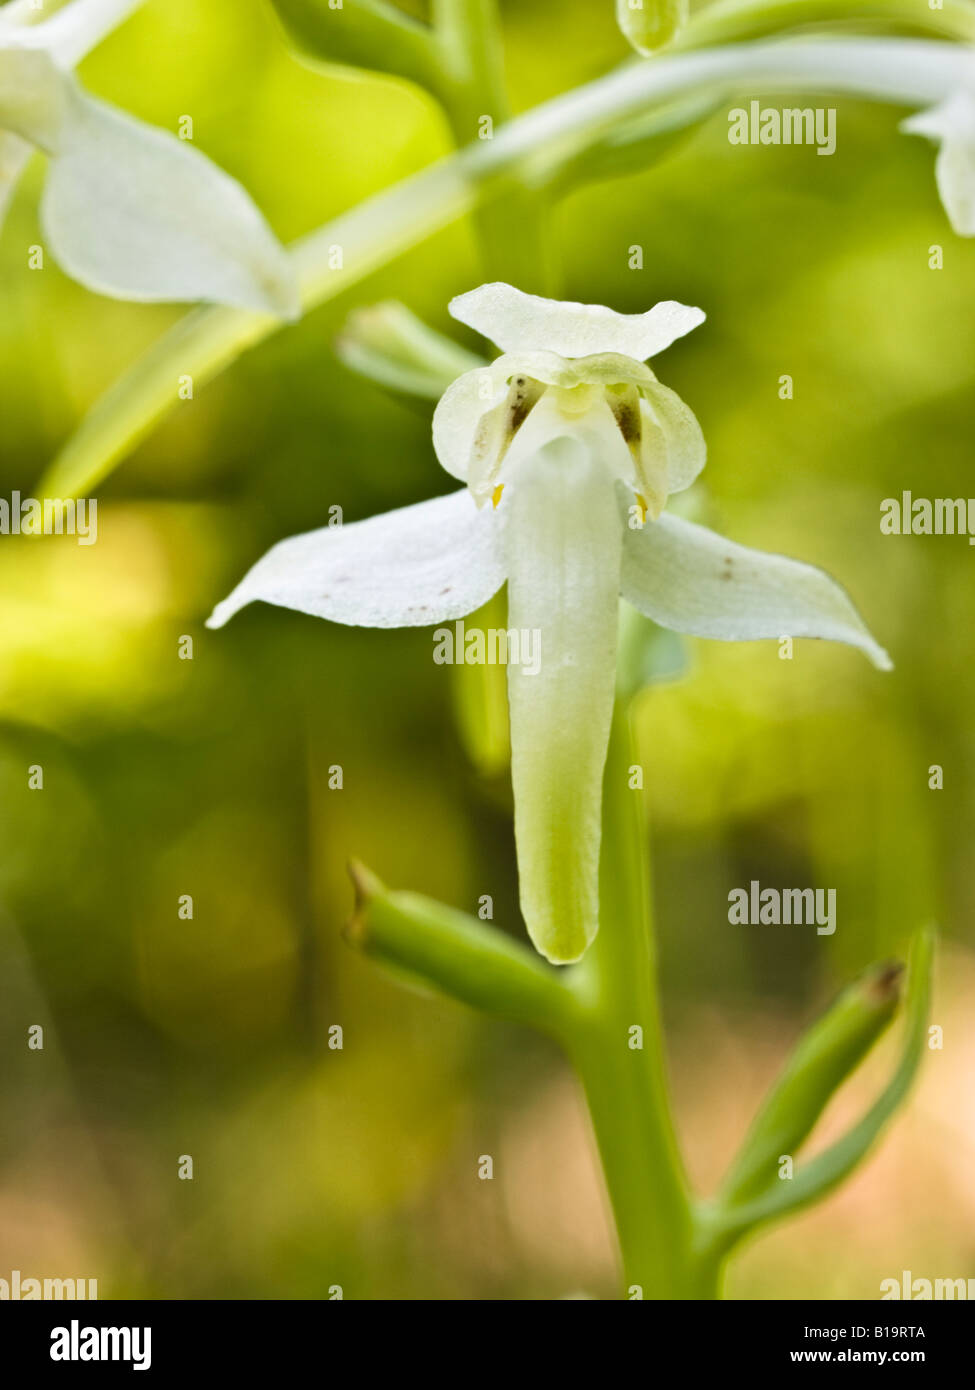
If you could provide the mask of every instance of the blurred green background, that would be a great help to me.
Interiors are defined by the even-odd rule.
[[[274,540],[324,523],[336,503],[349,521],[449,490],[430,448],[430,403],[394,399],[340,365],[332,344],[351,308],[393,296],[445,330],[447,299],[487,278],[470,227],[455,226],[267,343],[179,409],[100,490],[98,543],[0,536],[0,1275],[97,1277],[101,1297],[324,1297],[335,1284],[350,1298],[524,1298],[615,1293],[615,1255],[582,1102],[561,1057],[541,1039],[401,988],[348,951],[339,934],[352,900],[344,865],[354,853],[389,881],[473,910],[490,893],[499,927],[521,936],[507,786],[472,769],[454,729],[449,671],[432,663],[430,633],[353,631],[259,605],[216,634],[201,627],[212,606]],[[728,1292],[737,1297],[876,1297],[885,1276],[975,1277],[975,959],[973,945],[975,559],[964,538],[881,536],[880,500],[891,495],[968,496],[971,463],[975,247],[952,236],[936,195],[931,147],[896,133],[897,110],[840,101],[837,151],[730,146],[722,111],[651,171],[572,194],[553,217],[551,263],[565,296],[637,312],[666,297],[703,306],[709,321],[654,365],[699,415],[710,447],[696,514],[737,540],[822,564],[846,585],[897,669],[883,677],[853,650],[805,642],[784,662],[775,644],[689,644],[686,674],[641,696],[639,718],[653,835],[665,1006],[681,1129],[696,1181],[713,1186],[791,1041],[848,977],[933,917],[945,931],[933,1019],[946,1033],[908,1107],[857,1179],[817,1210],[762,1239],[733,1262]],[[191,113],[197,145],[243,182],[287,241],[450,149],[446,123],[431,99],[402,83],[297,64],[262,3],[152,1],[83,65],[90,90],[169,130]],[[99,299],[47,267],[27,270],[44,162],[34,161],[0,238],[0,496],[30,493],[51,457],[101,391],[180,313]],[[627,55],[608,0],[513,0],[504,6],[511,89],[517,110],[599,74]],[[728,926],[727,893],[755,877],[764,885],[836,887],[838,931]],[[884,1075],[883,1049],[834,1106],[824,1136],[854,1114]],[[478,1155],[495,1156],[495,1180],[477,1179]],[[27,1029],[46,1026],[44,1051],[27,1050]],[[194,1157],[194,1181],[176,1178],[182,1154]],[[795,400],[778,399],[780,375],[794,377]],[[944,766],[944,790],[927,789],[933,763]],[[27,789],[32,764],[44,766],[43,791]],[[944,270],[927,268],[931,245],[944,246]],[[193,895],[193,920],[177,917],[179,895]],[[344,789],[329,790],[327,769],[342,764]],[[193,661],[177,659],[182,634],[195,640]]]

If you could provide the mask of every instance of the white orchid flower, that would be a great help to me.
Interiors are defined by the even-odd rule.
[[[290,259],[243,188],[185,141],[136,120],[86,94],[72,74],[72,67],[143,0],[75,0],[40,23],[31,23],[37,11],[21,0],[0,9],[0,220],[27,159],[36,148],[50,159],[40,208],[44,235],[62,269],[87,287],[116,297],[144,301],[208,300],[294,319],[300,311]]]
[[[327,527],[280,542],[259,561],[208,621],[215,628],[257,598],[345,624],[381,627],[422,626],[468,616],[508,581],[508,629],[541,631],[541,665],[537,675],[515,664],[508,667],[513,783],[522,911],[534,945],[551,961],[577,960],[597,931],[601,785],[613,707],[619,595],[656,622],[684,633],[728,640],[810,636],[857,645],[883,670],[891,665],[842,590],[823,571],[781,556],[753,551],[663,511],[669,495],[691,485],[705,463],[705,444],[695,416],[643,363],[704,320],[702,311],[669,301],[638,315],[622,315],[607,308],[540,299],[494,283],[453,300],[450,311],[505,351],[492,365],[466,372],[447,389],[434,414],[433,437],[440,464],[467,486],[450,494],[342,528]]]
[[[975,236],[975,57],[973,57],[971,83],[952,92],[941,102],[902,121],[900,129],[906,133],[925,136],[939,145],[936,161],[936,179],[941,200],[953,230],[961,236]]]

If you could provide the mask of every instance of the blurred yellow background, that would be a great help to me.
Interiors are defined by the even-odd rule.
[[[447,230],[252,353],[178,409],[100,489],[98,543],[0,536],[0,1272],[98,1278],[101,1297],[324,1297],[335,1284],[350,1298],[526,1298],[615,1293],[615,1256],[582,1103],[562,1058],[543,1040],[394,984],[347,950],[338,933],[352,900],[344,865],[354,853],[390,882],[471,910],[489,892],[499,927],[521,936],[507,785],[486,785],[468,765],[453,725],[448,674],[431,661],[430,633],[353,631],[260,605],[217,634],[201,627],[212,606],[275,539],[324,524],[334,503],[350,521],[449,490],[430,447],[430,403],[394,399],[338,363],[333,340],[351,308],[392,296],[447,331],[446,301],[485,278],[469,226]],[[946,1031],[907,1107],[857,1178],[823,1206],[758,1241],[732,1263],[731,1296],[877,1298],[885,1276],[975,1277],[975,959],[973,949],[975,559],[964,538],[881,536],[880,503],[888,495],[969,496],[971,464],[975,246],[952,235],[936,195],[931,147],[897,133],[898,110],[830,99],[838,108],[838,150],[731,146],[721,111],[651,171],[573,193],[553,218],[551,259],[565,296],[636,312],[668,297],[703,306],[708,322],[654,365],[699,416],[710,448],[696,513],[733,539],[823,565],[846,586],[897,669],[884,677],[853,650],[801,641],[787,662],[774,644],[689,643],[686,674],[643,694],[638,710],[653,835],[664,998],[681,1130],[696,1179],[713,1186],[791,1041],[848,978],[934,918],[945,933],[933,1017]],[[450,149],[446,123],[433,101],[404,83],[297,64],[266,6],[232,0],[151,2],[82,66],[91,91],[171,131],[190,113],[197,145],[242,181],[287,241]],[[99,299],[47,266],[28,271],[43,164],[34,160],[0,237],[0,496],[30,493],[55,452],[102,390],[181,312]],[[504,7],[511,88],[519,111],[624,59],[609,0],[513,0]],[[837,932],[729,926],[727,893],[751,881],[837,888]],[[823,1133],[856,1112],[886,1074],[884,1049],[836,1105]],[[44,1051],[27,1050],[28,1027],[45,1025]],[[495,1155],[495,1180],[478,1181],[477,1159]],[[176,1179],[182,1154],[194,1156],[194,1181]],[[944,790],[928,790],[929,765],[944,766]],[[193,635],[194,660],[177,659],[181,634]],[[342,764],[344,789],[328,789],[327,768]],[[177,917],[179,895],[193,895],[193,920]],[[29,790],[27,767],[39,763],[45,787]],[[928,269],[931,245],[944,246],[944,269]],[[778,399],[782,374],[795,379],[794,400]]]

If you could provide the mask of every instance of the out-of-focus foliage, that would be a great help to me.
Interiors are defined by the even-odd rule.
[[[103,489],[96,543],[0,536],[0,1273],[98,1277],[101,1295],[321,1297],[339,1283],[348,1297],[525,1297],[613,1291],[611,1246],[578,1095],[549,1044],[390,983],[344,947],[338,931],[351,906],[344,861],[357,854],[386,879],[473,911],[490,894],[498,927],[521,933],[504,781],[472,770],[455,727],[449,672],[432,663],[430,633],[349,631],[278,610],[252,609],[220,634],[201,627],[210,607],[273,540],[323,524],[336,504],[349,521],[448,489],[429,445],[430,404],[391,396],[339,363],[332,343],[350,309],[393,297],[442,329],[447,300],[483,278],[473,234],[455,226],[257,351],[177,411]],[[699,415],[710,447],[699,514],[734,539],[822,564],[847,586],[898,669],[883,677],[845,647],[692,644],[686,671],[640,696],[638,720],[651,814],[665,996],[679,1106],[696,1176],[713,1185],[798,1029],[865,963],[899,951],[921,920],[939,919],[948,948],[932,1017],[947,1033],[884,1151],[840,1197],[746,1253],[733,1269],[733,1294],[878,1297],[880,1279],[900,1272],[972,1276],[973,900],[973,556],[965,538],[881,536],[883,497],[970,495],[975,246],[952,237],[936,196],[929,148],[896,135],[898,112],[842,101],[833,158],[807,148],[731,147],[721,111],[652,172],[578,192],[557,213],[551,256],[566,295],[636,312],[663,297],[702,305],[709,322],[654,365]],[[260,4],[149,4],[82,68],[90,90],[168,129],[191,113],[198,145],[245,183],[283,239],[297,235],[449,148],[438,108],[403,83],[298,65]],[[99,300],[47,266],[29,271],[40,167],[31,168],[0,239],[0,497],[27,494],[80,414],[175,312]],[[519,110],[626,57],[610,6],[566,0],[551,44],[551,0],[505,6],[513,97]],[[837,889],[837,931],[728,925],[727,893],[750,883]],[[482,1153],[496,1156],[494,1182],[476,1178]],[[45,1025],[45,1050],[28,1051],[27,1029]],[[176,1179],[182,1154],[194,1156],[194,1181]],[[928,790],[930,765],[944,766],[944,790]],[[28,790],[28,767],[40,764],[44,790]],[[193,661],[178,660],[181,636],[193,636]],[[944,269],[928,269],[932,245],[944,246]],[[848,1109],[862,1112],[869,1076]]]

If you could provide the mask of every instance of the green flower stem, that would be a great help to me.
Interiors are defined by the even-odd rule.
[[[486,779],[507,778],[510,765],[510,736],[506,668],[499,664],[474,665],[456,663],[450,666],[452,703],[455,723],[468,760],[480,776]],[[497,594],[466,620],[469,627],[483,630],[502,629],[507,626],[506,594]]]
[[[503,123],[511,117],[504,77],[503,38],[496,0],[433,0],[433,21],[440,58],[442,76],[440,92],[460,144],[465,145],[477,137],[477,124],[482,115],[490,115],[495,123]]]
[[[501,127],[512,118],[506,86],[502,31],[497,0],[433,0],[433,23],[440,55],[440,77],[437,90],[458,145],[464,147],[475,141],[487,142],[494,139],[494,127]],[[552,291],[553,248],[547,235],[548,209],[541,193],[527,189],[516,181],[503,195],[473,208],[473,218],[488,276],[513,282],[529,292]],[[481,126],[485,117],[490,119],[491,127]]]
[[[674,41],[669,51],[674,52],[753,40],[801,26],[847,24],[881,26],[967,41],[975,40],[975,7],[970,0],[944,0],[942,9],[931,9],[924,0],[718,0],[696,14]]]
[[[659,1007],[642,793],[630,788],[629,768],[636,762],[627,716],[619,704],[614,716],[604,784],[603,825],[600,877],[600,932],[585,958],[569,972],[572,986],[583,1007],[582,1023],[571,1035],[567,1047],[584,1086],[617,1229],[628,1296],[637,1287],[644,1299],[716,1297],[719,1260],[695,1257],[692,1209],[672,1118]]]
[[[848,43],[841,60],[836,42],[742,44],[720,50],[673,54],[627,64],[606,76],[548,102],[500,127],[491,141],[478,142],[373,197],[298,241],[292,249],[302,306],[307,310],[334,298],[412,246],[513,186],[514,181],[542,182],[563,164],[631,118],[695,93],[747,91],[760,82],[766,89],[846,92],[897,103],[930,104],[942,98],[947,86],[964,83],[971,55],[960,47],[950,63],[943,52],[936,71],[919,62],[916,43],[878,39],[871,44],[872,62],[853,61]],[[203,307],[183,318],[118,380],[99,400],[38,485],[44,495],[85,495],[177,404],[179,377],[189,374],[198,388],[247,350],[280,329],[282,322],[270,316],[220,307]]]
[[[561,1044],[577,1070],[587,1098],[619,1239],[627,1291],[638,1288],[643,1299],[715,1298],[722,1254],[714,1250],[697,1251],[693,1213],[671,1114],[656,983],[642,795],[629,787],[629,769],[634,760],[627,718],[621,706],[615,713],[606,770],[601,877],[601,931],[581,964],[557,971],[492,927],[419,895],[389,892],[367,869],[352,867],[358,903],[346,935],[351,943],[398,973],[432,986],[475,1008],[548,1033]]]
[[[580,1076],[588,1103],[621,1249],[626,1296],[650,1299],[709,1299],[718,1297],[725,1259],[744,1236],[813,1202],[840,1183],[859,1164],[907,1094],[924,1052],[935,933],[930,928],[916,933],[910,949],[902,1053],[889,1083],[860,1120],[830,1148],[800,1164],[791,1179],[779,1178],[777,1158],[801,1146],[831,1098],[889,1024],[898,1004],[900,971],[889,965],[873,967],[804,1036],[764,1104],[717,1199],[696,1203],[690,1196],[674,1128],[658,999],[642,796],[630,784],[636,758],[622,701],[614,715],[605,779],[599,935],[581,963],[558,971],[491,926],[416,894],[389,892],[368,870],[353,865],[357,907],[346,933],[351,943],[407,980],[436,988],[472,1007],[547,1033],[563,1047]]]

